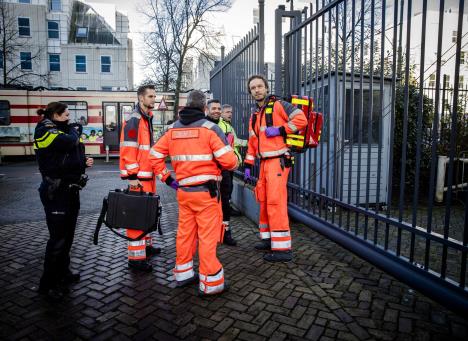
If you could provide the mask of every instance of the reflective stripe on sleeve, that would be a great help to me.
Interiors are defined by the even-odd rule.
[[[293,124],[295,123],[293,123],[290,121],[291,122],[287,122],[289,123],[287,124],[290,129],[294,132],[295,132],[299,129]]]
[[[174,161],[209,161],[213,159],[213,155],[211,154],[199,154],[197,155],[177,155],[171,156],[171,160]]]
[[[157,150],[151,149],[150,151],[150,155],[151,155],[159,159],[161,159],[165,158],[165,155],[156,151]]]
[[[147,171],[140,171],[137,173],[137,177],[152,178],[153,176],[153,172]]]
[[[132,163],[134,164],[129,164],[125,165],[125,166],[127,170],[131,170],[139,167],[139,164],[137,163]]]
[[[137,147],[141,150],[150,150],[151,146],[149,144],[147,145],[140,145]]]
[[[213,153],[216,158],[218,158],[227,153],[233,150],[231,147],[232,146],[227,145],[214,152]]]

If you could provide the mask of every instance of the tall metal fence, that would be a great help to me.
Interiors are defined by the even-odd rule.
[[[298,156],[289,180],[289,206],[291,215],[414,287],[455,310],[468,313],[467,259],[468,245],[468,170],[468,123],[464,93],[461,89],[468,75],[463,47],[468,44],[464,0],[447,1],[375,0],[317,0],[308,7],[300,11],[287,11],[283,5],[276,10],[275,91],[277,95],[299,94],[313,97],[317,111],[323,112],[325,122],[319,147]],[[245,138],[250,111],[246,108],[249,101],[244,81],[251,73],[262,72],[261,63],[254,55],[246,62],[236,56],[247,52],[249,39],[244,39],[241,47],[237,46],[221,66],[212,73],[212,91],[225,102],[237,105],[235,126]],[[292,18],[293,29],[282,35],[280,21],[284,17]],[[218,74],[226,69],[220,85]],[[223,96],[217,95],[221,86]],[[249,63],[257,67],[248,69]]]

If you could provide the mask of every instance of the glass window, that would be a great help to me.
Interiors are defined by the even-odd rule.
[[[23,70],[32,70],[31,52],[20,52],[20,56],[21,68]]]
[[[111,57],[109,56],[101,56],[101,72],[106,73],[110,73],[111,71]]]
[[[76,68],[76,72],[86,72],[86,56],[82,55],[76,55],[75,58]]]
[[[3,100],[1,101],[0,102],[0,125],[10,125],[10,115],[11,117],[10,105],[9,101],[5,101]]]
[[[51,11],[61,11],[61,0],[49,0],[49,7]]]
[[[31,2],[31,0],[19,0],[19,3],[30,4]]]
[[[30,36],[30,19],[28,18],[18,18],[18,28],[19,36]]]
[[[110,105],[105,105],[104,109],[105,113],[105,127],[106,131],[115,131],[117,127],[117,114],[116,105],[114,104],[108,104]]]
[[[58,39],[59,37],[59,22],[55,21],[48,21],[48,38],[53,39]]]
[[[79,38],[85,38],[87,37],[88,29],[87,27],[78,27],[76,33],[76,37]]]
[[[49,54],[49,70],[52,71],[60,71],[60,54]]]
[[[88,109],[87,102],[81,101],[60,101],[68,105],[68,109],[70,114],[70,122],[73,123],[78,123],[82,125],[87,125],[88,121]]]
[[[101,89],[103,91],[112,91],[112,86],[102,86]]]
[[[361,100],[361,89],[354,89],[354,104],[353,125],[353,137],[350,136],[351,130],[351,89],[346,89],[346,116],[345,127],[346,125],[345,138],[352,143],[359,143],[359,120]],[[380,118],[379,113],[381,109],[380,102],[380,91],[374,89],[373,94],[373,105],[370,138],[370,143],[379,143],[379,120]],[[363,103],[362,124],[361,139],[362,143],[368,143],[368,123],[371,115],[370,104],[370,90],[364,88],[362,101]],[[324,135],[322,131],[322,136]]]

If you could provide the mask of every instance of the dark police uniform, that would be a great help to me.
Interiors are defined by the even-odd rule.
[[[71,273],[69,268],[70,260],[69,254],[73,241],[77,218],[80,206],[79,191],[83,185],[82,181],[86,166],[86,159],[84,151],[84,145],[80,142],[81,126],[72,127],[65,122],[55,122],[45,118],[36,125],[34,136],[34,146],[39,167],[43,180],[39,189],[41,201],[44,207],[50,237],[47,243],[45,257],[44,270],[39,289],[45,291],[57,287],[58,283]]]

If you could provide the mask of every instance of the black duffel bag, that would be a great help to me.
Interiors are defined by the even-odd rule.
[[[123,190],[117,189],[109,192],[108,196],[103,199],[103,204],[99,218],[96,227],[94,235],[94,244],[97,245],[99,232],[103,222],[113,232],[122,238],[131,241],[141,240],[144,236],[151,232],[158,230],[159,234],[162,235],[160,223],[162,208],[159,195],[141,191],[131,191],[128,189]],[[128,229],[141,230],[142,232],[137,238],[131,238],[115,230],[123,228]]]

